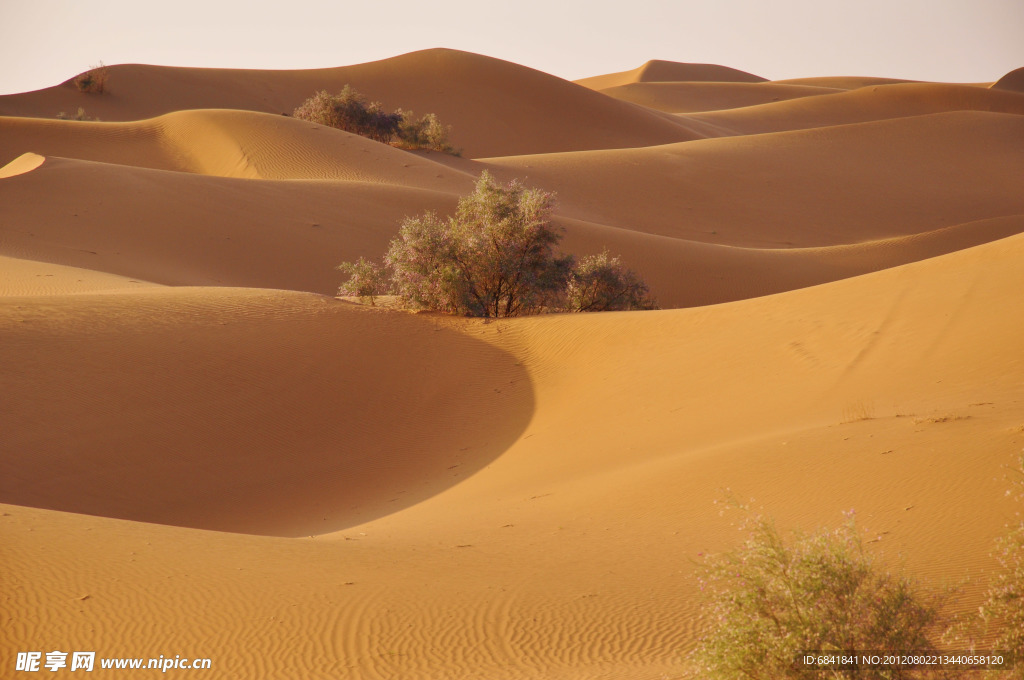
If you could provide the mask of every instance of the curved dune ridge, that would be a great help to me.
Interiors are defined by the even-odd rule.
[[[835,88],[789,85],[767,82],[761,83],[685,82],[636,82],[602,89],[602,93],[612,97],[662,111],[673,113],[690,113],[731,109],[844,91]]]
[[[595,90],[602,90],[632,83],[657,82],[717,82],[750,83],[763,82],[767,79],[736,69],[714,64],[687,63],[659,60],[651,60],[633,70],[584,78],[573,82]]]
[[[992,85],[992,89],[1008,90],[1013,92],[1024,93],[1024,67],[1013,70],[1006,74]]]
[[[1024,286],[1024,100],[1015,71],[990,87],[840,76],[773,82],[723,66],[661,62],[573,83],[508,62],[451,50],[427,50],[371,63],[308,71],[255,71],[122,65],[110,67],[109,94],[85,95],[65,85],[0,99],[0,457],[0,595],[4,660],[23,650],[97,650],[99,657],[209,657],[208,678],[506,678],[512,680],[679,677],[702,630],[694,561],[737,544],[736,519],[714,504],[728,493],[766,511],[783,528],[833,526],[853,507],[871,552],[933,586],[969,579],[952,611],[975,610],[996,564],[989,551],[1013,509],[1003,474],[1024,446],[1021,290]],[[478,321],[336,299],[339,261],[381,257],[405,217],[431,211],[448,216],[484,170],[556,193],[563,250],[581,255],[610,251],[643,276],[663,310]],[[390,108],[438,113],[464,156],[408,151],[283,116],[316,89],[338,90],[347,83]],[[78,106],[110,123],[53,120]]]
[[[431,111],[452,128],[451,142],[469,157],[640,146],[699,138],[683,121],[675,121],[542,72],[500,60],[454,50],[432,49],[359,65],[325,69],[294,71],[264,71],[123,65],[109,67],[109,95],[84,95],[68,83],[32,93],[0,96],[0,115],[51,118],[59,112],[84,107],[89,115],[107,121],[141,120],[184,109],[243,109],[275,114],[290,113],[317,90],[339,91],[346,83],[392,110],[400,107],[420,115]]]
[[[722,111],[688,114],[686,118],[711,125],[718,129],[744,135],[842,125],[948,112],[975,111],[1024,114],[1024,95],[1003,91],[963,85],[909,83],[867,87],[848,92],[805,98]]]

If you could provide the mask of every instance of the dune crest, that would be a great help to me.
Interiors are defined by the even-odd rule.
[[[46,160],[44,156],[31,152],[27,152],[8,162],[4,166],[0,167],[0,180],[29,172],[41,166]]]

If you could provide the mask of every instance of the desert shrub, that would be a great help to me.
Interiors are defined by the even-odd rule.
[[[459,201],[455,215],[444,221],[431,213],[404,221],[385,258],[385,264],[392,269],[395,293],[416,304],[433,309],[472,316],[507,317],[536,312],[555,298],[564,287],[573,262],[571,256],[561,256],[553,250],[563,235],[549,220],[553,202],[552,194],[536,189],[528,189],[516,181],[502,187],[485,171],[476,184],[474,192]]]
[[[446,126],[441,123],[435,114],[429,113],[418,119],[413,118],[413,112],[401,112],[403,117],[398,129],[399,146],[408,149],[428,149],[458,155],[460,154],[450,143],[448,139],[452,126]]]
[[[74,84],[80,92],[102,94],[106,91],[106,85],[109,73],[108,68],[101,62],[99,66],[92,67],[87,71],[77,76],[73,79]]]
[[[994,630],[998,631],[989,649],[1011,653],[1016,664],[1012,677],[1024,679],[1024,518],[1019,511],[1016,519],[1008,528],[1007,533],[998,540],[995,555],[1001,568],[992,580],[983,603],[979,611],[987,632]],[[1014,488],[1009,493],[1024,503],[1024,457],[1021,457],[1019,469],[1014,470],[1016,478]]]
[[[648,309],[658,308],[655,301],[651,298],[648,287],[637,274],[623,265],[618,257],[610,257],[606,250],[600,254],[582,258],[575,266],[569,278],[566,293],[567,306],[570,311],[581,312]]]
[[[93,121],[97,122],[101,119],[89,117],[86,113],[84,107],[79,107],[75,115],[70,117],[67,113],[62,111],[57,114],[57,118],[63,120],[88,121]]]
[[[450,127],[442,125],[434,114],[428,114],[417,120],[412,118],[412,113],[399,109],[392,113],[387,113],[379,102],[370,102],[366,97],[346,84],[338,94],[333,95],[323,90],[317,92],[295,109],[292,115],[296,118],[335,128],[370,138],[382,143],[396,143],[403,148],[436,150],[451,153],[458,153],[448,142]]]
[[[908,670],[885,671],[866,668],[824,674],[820,671],[799,668],[793,663],[800,652],[814,650],[839,652],[872,650],[896,652],[934,650],[930,634],[939,621],[941,597],[922,595],[908,578],[882,571],[864,549],[851,514],[842,528],[808,535],[796,534],[790,542],[783,539],[771,521],[759,516],[747,520],[748,538],[737,550],[708,558],[701,569],[701,586],[708,598],[705,614],[709,627],[694,655],[696,677],[718,680],[836,677],[865,679],[921,677]]]
[[[355,263],[346,262],[336,267],[350,277],[340,286],[338,291],[339,295],[345,295],[358,296],[374,306],[376,296],[387,294],[390,288],[388,279],[382,267],[378,264],[360,257]]]
[[[363,95],[346,85],[337,95],[332,95],[325,91],[319,91],[300,105],[293,113],[294,117],[367,137],[383,143],[389,143],[397,132],[402,116],[400,112],[386,113],[379,102],[368,102]]]
[[[390,272],[390,290],[410,305],[448,313],[484,317],[510,317],[547,311],[600,311],[610,309],[649,309],[655,307],[641,278],[605,254],[584,260],[578,268],[573,257],[556,251],[563,234],[550,220],[555,198],[549,192],[527,188],[515,180],[503,186],[485,171],[479,178],[472,193],[460,199],[455,214],[445,219],[431,212],[405,219],[384,258],[384,269],[362,260],[338,266],[351,277],[341,286],[341,292],[361,295],[365,285],[384,291],[384,270]]]

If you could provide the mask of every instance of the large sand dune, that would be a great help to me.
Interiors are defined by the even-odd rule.
[[[651,145],[699,137],[683,123],[544,73],[504,61],[453,50],[434,49],[354,66],[304,71],[259,71],[183,68],[128,65],[110,67],[109,94],[93,95],[79,93],[71,82],[32,93],[0,96],[0,115],[52,118],[62,111],[73,113],[82,106],[88,115],[107,121],[137,120],[185,109],[243,109],[275,114],[290,113],[317,90],[339,91],[346,83],[391,110],[399,108],[421,114],[433,112],[453,128],[451,141],[469,157]]]
[[[701,631],[697,556],[735,546],[740,536],[714,502],[730,493],[770,512],[782,527],[836,525],[854,507],[872,550],[934,586],[969,579],[953,609],[972,610],[996,564],[989,552],[1011,511],[1003,472],[1024,445],[1024,301],[1024,142],[1024,111],[1011,74],[991,88],[842,77],[773,83],[724,67],[663,62],[574,84],[506,62],[444,49],[365,64],[301,72],[114,66],[109,95],[82,95],[68,85],[1,98],[0,152],[0,560],[0,660],[27,649],[96,650],[101,657],[210,657],[209,678],[675,678]],[[404,217],[430,210],[447,215],[482,170],[556,192],[565,249],[582,255],[608,249],[644,275],[664,310],[482,321],[372,307],[335,299],[338,261],[381,255]],[[467,157],[405,151],[282,116],[310,92],[349,83],[386,104],[440,113]],[[48,119],[81,101],[102,123]]]

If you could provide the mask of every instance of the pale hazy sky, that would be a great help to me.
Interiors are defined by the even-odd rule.
[[[370,61],[429,47],[453,47],[506,59],[570,79],[633,68],[650,59],[724,64],[773,79],[822,75],[871,75],[947,81],[991,81],[1024,64],[1024,0],[530,0],[508,3],[479,0],[280,0],[268,1],[165,0],[0,0],[0,93],[27,91],[57,84],[101,61],[108,64],[125,63],[289,69],[337,66]]]

